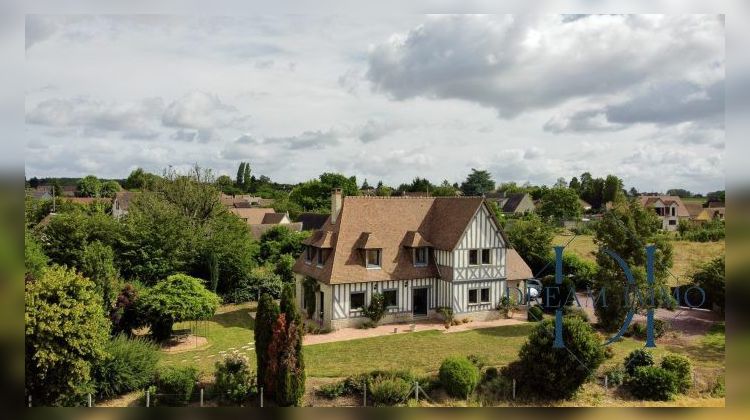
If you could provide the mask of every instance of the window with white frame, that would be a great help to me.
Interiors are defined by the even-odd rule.
[[[385,304],[386,307],[389,308],[398,307],[398,290],[396,289],[390,289],[388,290],[384,290],[383,293]]]
[[[314,252],[314,247],[310,246],[306,246],[305,253],[305,262],[307,263],[311,263],[313,258]]]
[[[478,289],[470,289],[468,292],[468,302],[470,305],[477,304],[479,303],[478,296]]]
[[[428,265],[428,253],[429,251],[427,247],[419,247],[414,249],[414,266],[420,267]]]
[[[490,301],[490,289],[488,288],[482,288],[480,291],[480,299],[481,303],[489,303]]]
[[[350,292],[350,310],[355,311],[362,310],[365,305],[365,292]]]
[[[479,255],[479,250],[475,249],[471,249],[473,250],[469,250],[469,265],[478,265],[479,263],[479,258],[478,253]]]
[[[366,268],[381,268],[381,249],[367,249],[365,255],[366,253]]]

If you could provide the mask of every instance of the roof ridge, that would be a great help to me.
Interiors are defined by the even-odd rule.
[[[370,199],[375,200],[380,199],[427,199],[481,199],[485,197],[479,196],[377,196],[353,195],[351,196],[346,196],[343,198]]]

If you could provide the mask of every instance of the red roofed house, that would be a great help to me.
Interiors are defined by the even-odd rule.
[[[507,287],[513,288],[521,281],[532,277],[531,271],[516,252],[509,248],[508,241],[484,199],[480,197],[380,197],[352,196],[343,198],[340,190],[333,190],[331,215],[321,228],[304,242],[306,248],[294,265],[300,307],[313,310],[313,318],[328,328],[355,327],[368,320],[362,313],[374,293],[383,293],[388,308],[382,322],[396,322],[435,317],[437,307],[450,307],[457,318],[490,319],[501,316],[496,309]],[[315,291],[313,300],[307,302],[305,289],[311,287]]]
[[[644,207],[653,209],[662,221],[662,229],[672,231],[677,230],[679,224],[679,220],[684,219],[686,220],[690,218],[690,213],[680,197],[676,196],[640,196],[639,200]]]

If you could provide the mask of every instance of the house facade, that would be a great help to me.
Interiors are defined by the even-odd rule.
[[[441,307],[452,308],[455,317],[481,320],[497,318],[499,314],[496,308],[507,287],[514,287],[531,276],[530,270],[516,252],[508,248],[508,241],[484,199],[480,197],[343,197],[337,189],[332,196],[331,215],[322,228],[305,241],[305,249],[294,265],[297,287],[297,297],[300,307],[312,310],[313,318],[325,327],[334,329],[358,326],[367,321],[363,309],[368,306],[374,293],[384,294],[387,308],[383,323],[408,321],[437,317],[436,310]]]
[[[662,230],[673,231],[677,230],[680,220],[686,220],[690,218],[690,213],[679,196],[641,196],[639,198],[642,205],[646,208],[653,209],[662,222]]]

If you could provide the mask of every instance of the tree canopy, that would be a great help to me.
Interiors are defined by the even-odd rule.
[[[495,183],[490,173],[485,170],[479,170],[472,168],[471,173],[467,176],[466,180],[462,183],[460,188],[464,196],[477,196],[482,195],[485,193],[494,191],[495,187]]]

